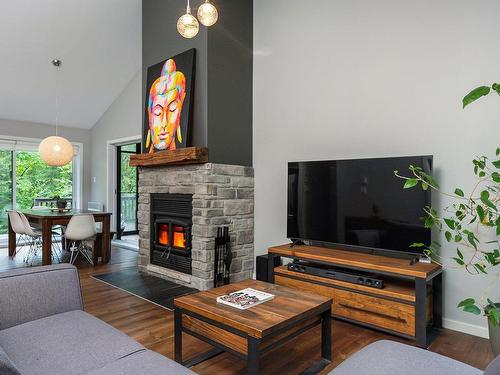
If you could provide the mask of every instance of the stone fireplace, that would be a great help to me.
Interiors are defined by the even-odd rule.
[[[252,277],[254,264],[254,249],[253,244],[254,180],[252,167],[209,163],[188,165],[167,165],[139,168],[139,201],[138,210],[139,232],[139,271],[172,280],[179,283],[203,290],[213,287],[214,271],[215,239],[218,227],[228,226],[231,241],[230,245],[233,255],[230,276],[231,282]]]

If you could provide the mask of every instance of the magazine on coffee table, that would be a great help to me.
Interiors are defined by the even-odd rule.
[[[243,310],[247,309],[273,299],[275,295],[250,288],[246,288],[232,293],[217,297],[217,302],[233,307]]]

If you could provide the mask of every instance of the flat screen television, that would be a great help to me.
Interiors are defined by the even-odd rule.
[[[418,166],[428,173],[432,170],[432,156],[413,156],[411,157],[398,157],[344,160],[289,162],[288,167],[287,223],[287,237],[294,241],[300,240],[309,242],[330,244],[343,249],[376,250],[394,251],[414,254],[421,253],[422,248],[410,247],[413,242],[430,243],[431,230],[423,226],[424,207],[431,204],[431,191],[415,187],[411,189],[403,189],[403,181],[394,175],[394,169],[405,173],[410,165]]]

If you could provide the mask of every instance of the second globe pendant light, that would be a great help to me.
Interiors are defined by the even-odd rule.
[[[205,4],[204,2],[198,9],[197,14],[199,22],[205,26],[209,27],[210,26],[214,25],[217,21],[218,17],[218,12],[216,8],[213,4],[211,4],[209,0],[205,0]]]

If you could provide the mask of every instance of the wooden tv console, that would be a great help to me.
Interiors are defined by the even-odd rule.
[[[411,260],[328,248],[287,244],[268,248],[268,281],[278,284],[311,292],[333,298],[332,313],[333,317],[415,340],[417,345],[424,348],[429,346],[437,329],[442,327],[442,267],[436,264],[417,263],[411,264]],[[338,267],[342,269],[375,273],[385,282],[382,289],[289,270],[287,266],[274,267],[274,257],[282,257],[305,261],[315,264]]]

